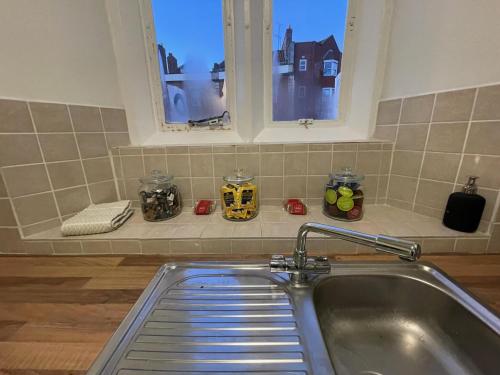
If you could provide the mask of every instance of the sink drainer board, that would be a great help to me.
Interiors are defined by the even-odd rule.
[[[297,328],[296,314],[289,295],[280,284],[278,278],[251,275],[256,270],[231,270],[202,268],[195,271],[176,266],[166,267],[159,272],[138,303],[114,336],[89,373],[129,375],[148,374],[250,374],[255,375],[274,374],[306,375],[310,372],[302,344],[303,340]]]
[[[332,265],[332,273],[320,276],[309,285],[293,288],[284,273],[270,273],[267,265],[244,263],[193,263],[165,265],[161,268],[103,350],[87,374],[132,375],[199,375],[203,374],[290,375],[370,374],[385,375],[432,374],[441,375],[500,374],[500,319],[440,271],[426,263],[408,264],[397,262],[346,262]]]

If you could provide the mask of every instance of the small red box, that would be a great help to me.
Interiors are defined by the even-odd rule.
[[[209,200],[201,200],[195,203],[194,212],[197,215],[207,215],[214,211],[215,207],[215,201]]]
[[[288,199],[286,203],[285,204],[285,210],[289,213],[293,215],[305,215],[307,212],[307,208],[305,204],[299,199]]]

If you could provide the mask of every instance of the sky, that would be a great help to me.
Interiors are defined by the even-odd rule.
[[[175,55],[180,66],[190,55],[202,59],[198,62],[211,68],[214,62],[221,62],[224,58],[224,45],[222,21],[222,0],[152,0],[153,12],[158,43],[163,44],[167,51]],[[287,25],[292,25],[294,41],[301,41],[322,40],[333,33],[341,51],[343,51],[345,22],[348,0],[273,0],[273,48],[275,50],[278,40],[282,40]]]

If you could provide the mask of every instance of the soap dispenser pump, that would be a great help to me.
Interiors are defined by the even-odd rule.
[[[476,231],[479,225],[484,208],[486,203],[485,198],[477,194],[477,189],[476,180],[480,177],[474,176],[469,176],[467,184],[463,187],[462,192],[455,192],[450,195],[447,203],[443,219],[443,224],[449,228],[459,231],[472,233]]]

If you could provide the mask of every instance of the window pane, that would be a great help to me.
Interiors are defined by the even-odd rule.
[[[342,57],[348,5],[348,0],[312,0],[307,2],[296,0],[273,0],[273,121],[290,121],[305,118],[334,120],[338,118],[338,110],[341,79]]]
[[[197,120],[220,115],[226,110],[226,95],[224,49],[224,36],[222,16],[222,0],[152,0],[152,5],[158,49],[158,55],[165,113],[165,121],[171,123],[185,123],[189,120]]]

